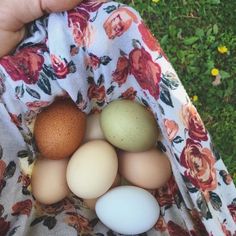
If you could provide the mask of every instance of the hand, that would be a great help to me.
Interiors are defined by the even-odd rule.
[[[6,55],[19,44],[24,37],[25,33],[25,24],[37,19],[44,15],[45,13],[65,11],[71,9],[77,5],[77,4],[83,0],[0,0],[0,58],[5,55]]]

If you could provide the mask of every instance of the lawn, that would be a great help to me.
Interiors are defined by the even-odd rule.
[[[138,10],[148,26],[150,27],[153,33],[158,39],[167,55],[172,63],[194,104],[197,108],[206,126],[210,133],[217,148],[236,183],[236,28],[235,24],[236,20],[236,0],[147,0],[128,0],[124,2]]]

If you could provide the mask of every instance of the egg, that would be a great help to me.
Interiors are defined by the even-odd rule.
[[[119,173],[126,179],[131,183],[137,186],[144,188],[151,189],[155,189],[160,187],[164,185],[170,178],[172,174],[171,166],[168,157],[163,153],[157,149],[154,148],[144,152],[133,153],[131,152],[119,152]]]
[[[34,135],[37,146],[40,152],[45,158],[54,159],[61,159],[70,157],[73,153],[78,148],[82,141],[85,132],[86,122],[86,118],[84,113],[80,111],[77,107],[71,100],[67,99],[68,100],[58,100],[43,110],[37,117],[35,122],[34,131]]]
[[[159,134],[159,130],[155,119],[152,113],[140,104],[129,100],[117,100],[112,102],[103,109],[101,113],[100,121],[102,130],[106,138],[110,143],[119,148],[126,151],[136,152],[140,151],[144,151],[149,149],[153,147],[156,143]]]
[[[86,131],[84,137],[84,142],[87,142],[92,140],[101,139],[105,139],[105,138],[101,129],[100,124],[100,114],[92,114],[87,117],[87,122]]]
[[[95,207],[96,213],[101,222],[109,228],[114,231],[121,234],[126,235],[134,235],[143,233],[149,230],[154,226],[158,219],[160,214],[160,208],[155,198],[147,191],[141,188],[133,186],[120,186],[108,191],[108,192],[98,199]]]
[[[68,164],[66,176],[68,185],[71,191],[80,198],[87,199],[97,198],[106,192],[110,188],[114,181],[116,177],[118,168],[118,161],[116,152],[114,148],[110,144],[105,141],[101,140],[96,140],[85,143],[73,154]]]
[[[94,198],[96,199],[84,199],[84,204],[89,208],[93,210],[95,210],[95,206],[98,199],[99,198]],[[121,184],[121,179],[119,174],[117,172],[117,175],[110,189],[118,186]]]
[[[58,202],[63,199],[68,195],[69,191],[66,181],[66,170],[68,162],[68,159],[57,160],[53,160],[42,158],[38,158],[34,166],[32,173],[32,177],[31,182],[33,195],[36,199],[38,201],[43,204],[53,204]]]

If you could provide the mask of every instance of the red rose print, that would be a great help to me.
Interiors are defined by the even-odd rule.
[[[176,183],[173,176],[172,176],[170,180],[165,185],[161,187],[157,190],[156,191],[155,196],[160,206],[171,205],[175,202],[175,195],[177,195],[179,191]]]
[[[45,205],[40,203],[36,201],[35,203],[35,207],[38,213],[40,213],[42,215],[48,214],[49,215],[56,215],[64,211],[73,211],[75,210],[73,201],[70,199],[66,198],[54,204],[49,205]]]
[[[12,80],[17,81],[23,80],[26,84],[34,84],[38,82],[40,72],[43,66],[44,60],[43,56],[41,55],[43,50],[46,51],[46,49],[42,46],[38,46],[36,47],[30,47],[21,49],[16,55],[12,56],[7,56],[0,59],[0,63],[5,69],[10,76]]]
[[[167,228],[166,229],[166,224],[164,218],[161,216],[160,216],[155,226],[154,226],[156,230],[161,232],[165,232]]]
[[[159,97],[159,84],[161,77],[161,68],[158,63],[154,63],[152,59],[150,54],[143,48],[139,49],[140,48],[135,48],[130,52],[129,59],[130,64],[131,68],[131,72],[134,76],[141,87],[143,89],[144,89],[148,90],[151,95],[156,99]]]
[[[63,60],[54,55],[51,55],[51,58],[52,66],[55,72],[58,77],[58,78],[63,79],[70,73],[69,68],[69,66],[66,60],[65,59]]]
[[[228,205],[228,208],[233,218],[233,219],[235,222],[236,224],[236,204],[232,204]]]
[[[179,225],[173,222],[174,221],[169,221],[167,225],[168,231],[170,235],[171,236],[191,236],[188,232]]]
[[[120,86],[126,82],[129,72],[129,60],[124,56],[120,57],[119,58],[117,64],[116,69],[112,74],[113,80]]]
[[[19,116],[16,114],[10,113],[9,111],[10,118],[11,116],[11,121],[18,127],[20,127],[22,121],[20,117],[21,116]]]
[[[97,69],[100,65],[101,63],[100,58],[95,55],[91,53],[90,53],[88,57],[86,58],[85,65],[90,67],[94,69]]]
[[[88,93],[88,97],[90,100],[94,100],[93,99],[100,103],[104,101],[106,96],[106,94],[105,87],[103,86],[99,86],[99,87],[94,84],[93,84],[89,86]]]
[[[2,160],[0,160],[0,181],[3,180],[5,171],[6,169],[6,163]]]
[[[182,114],[183,120],[189,132],[189,136],[193,139],[200,141],[202,140],[204,141],[208,141],[207,132],[203,123],[196,109],[192,104],[188,103],[189,104],[184,105],[182,109]]]
[[[142,38],[144,42],[148,47],[150,50],[155,51],[156,51],[162,55],[167,59],[167,57],[161,47],[159,43],[156,38],[155,38],[151,32],[144,23],[143,21],[141,24],[139,24],[138,28],[141,34]]]
[[[231,232],[227,229],[226,224],[222,223],[221,226],[223,232],[225,236],[232,236]],[[233,236],[235,236],[234,234]]]
[[[72,29],[72,33],[74,38],[75,43],[79,46],[83,47],[84,46],[88,46],[90,43],[92,39],[92,29],[89,22],[90,15],[89,14],[86,10],[79,8],[75,8],[75,9],[68,11],[68,26]]]
[[[213,155],[211,151],[207,148],[203,148],[200,143],[195,142],[191,139],[187,139],[186,145],[182,152],[180,158],[180,164],[186,168],[185,175],[191,182],[192,184],[203,191],[208,190],[208,191],[213,190],[217,187],[216,170],[214,166],[215,162],[214,156]]]
[[[124,99],[134,100],[136,96],[137,92],[133,87],[128,88],[125,92],[124,91],[121,95],[121,97]]]
[[[89,220],[86,218],[78,214],[74,213],[73,215],[68,215],[65,219],[65,223],[66,223],[70,226],[76,229],[78,233],[89,231],[91,230],[91,228],[89,224]]]
[[[31,177],[30,179],[29,175],[27,175],[21,172],[21,175],[19,177],[17,182],[20,183],[21,182],[23,187],[28,188],[28,187],[31,183]]]
[[[166,129],[168,137],[168,138],[171,142],[175,137],[179,129],[178,124],[173,120],[164,119],[164,125]]]
[[[0,217],[0,235],[3,236],[7,235],[8,232],[10,228],[10,222],[5,220],[4,218]]]
[[[33,102],[27,102],[26,105],[29,109],[30,110],[34,111],[38,111],[40,109],[49,105],[51,103],[47,101],[35,101]]]
[[[122,7],[120,7],[120,8],[112,12],[112,13],[105,22],[103,26],[104,26],[105,31],[109,39],[113,39],[120,36],[129,29],[131,25],[134,21],[136,23],[138,22],[138,18],[137,17],[133,12],[126,8]]]
[[[202,221],[198,211],[195,209],[194,208],[191,212],[192,217],[194,226],[194,230],[196,231],[192,231],[196,234],[195,235],[207,236],[209,236],[209,235]],[[192,234],[194,235],[193,233]]]
[[[25,215],[29,216],[31,212],[32,206],[32,201],[29,199],[24,201],[18,202],[14,205],[13,205],[12,209],[13,211],[12,215]]]
[[[100,8],[103,3],[107,2],[107,0],[86,0],[88,1],[83,1],[79,6],[79,8],[83,8],[87,10],[89,12],[94,12],[98,10]]]

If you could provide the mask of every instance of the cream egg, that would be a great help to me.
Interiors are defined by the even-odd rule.
[[[116,152],[114,148],[108,142],[101,140],[95,140],[86,143],[81,146],[73,155],[70,160],[68,164],[66,176],[68,185],[71,191],[76,195],[84,199],[91,199],[96,198],[104,194],[112,185],[116,177],[118,168],[118,161]]]

